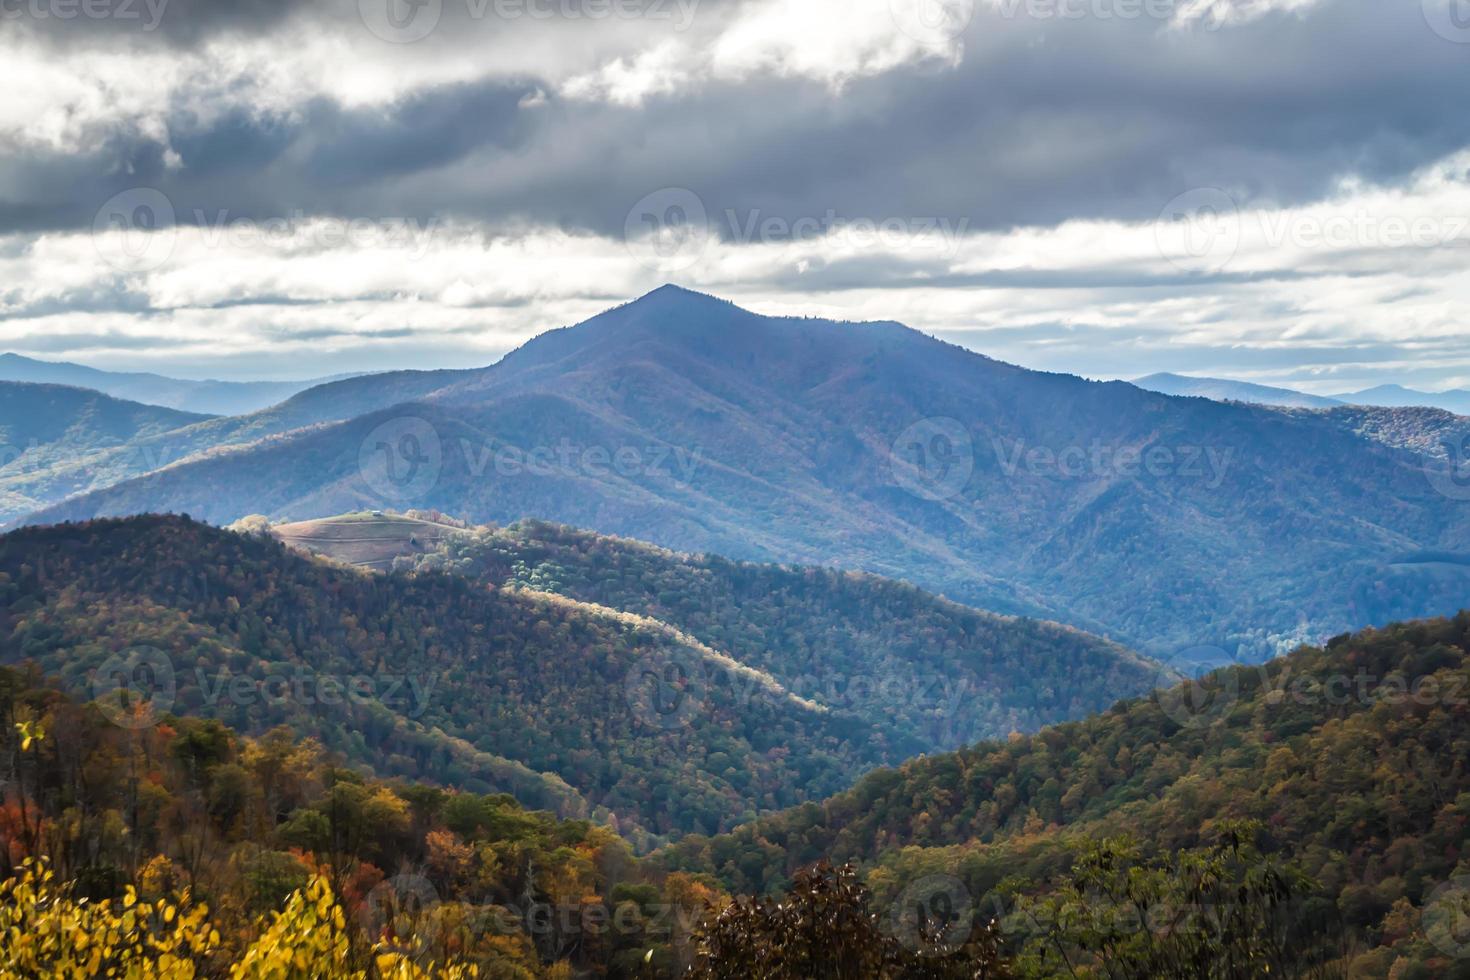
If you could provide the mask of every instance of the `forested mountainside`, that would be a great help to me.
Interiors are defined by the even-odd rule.
[[[683,555],[644,543],[538,521],[457,530],[440,514],[427,521],[401,515],[359,514],[274,529],[299,547],[371,567],[455,572],[500,587],[550,593],[655,619],[774,677],[784,688],[832,709],[851,711],[879,732],[897,731],[917,740],[924,751],[944,750],[1093,713],[1170,678],[1168,670],[1111,642],[1059,624],[979,612],[898,582],[863,573],[734,561],[713,555]]]
[[[999,733],[1024,720],[1090,710],[1152,683],[1157,670],[1112,645],[1063,628],[979,616],[900,586],[852,580],[859,595],[892,596],[871,624],[814,645],[817,656],[861,640],[841,661],[863,677],[798,659],[801,641],[833,630],[855,597],[842,598],[842,577],[829,572],[781,572],[795,604],[778,630],[787,646],[766,650],[752,634],[754,610],[725,609],[735,646],[656,618],[648,605],[627,608],[441,571],[372,575],[302,556],[269,539],[212,528],[181,517],[144,517],[16,531],[0,540],[0,661],[33,661],[84,693],[98,668],[162,656],[172,708],[219,719],[248,733],[286,724],[384,775],[414,775],[481,791],[502,790],[562,814],[606,818],[631,837],[726,829],[754,814],[835,793],[872,766],[897,762],[975,731]],[[899,660],[928,636],[937,639],[933,655],[900,671]],[[367,697],[316,690],[323,681],[367,685]],[[963,667],[977,688],[961,690],[945,669]],[[653,558],[658,552],[619,542],[615,553]]]
[[[1065,621],[1162,657],[1203,643],[1267,658],[1296,643],[1364,625],[1453,611],[1437,572],[1401,591],[1398,556],[1417,551],[1470,552],[1470,511],[1444,461],[1404,446],[1416,438],[1378,438],[1314,413],[1162,395],[1121,382],[1099,383],[1004,364],[893,323],[847,323],[757,315],[711,297],[668,286],[575,326],[542,334],[490,367],[372,401],[394,389],[373,377],[303,392],[328,404],[343,390],[364,395],[348,407],[314,412],[323,424],[287,432],[258,445],[200,458],[29,515],[35,523],[147,512],[187,512],[221,525],[256,512],[278,520],[304,520],[366,508],[434,509],[485,524],[540,517],[695,552],[710,551],[740,559],[838,565],[907,580],[979,608]]]
[[[0,976],[56,975],[35,965],[76,962],[79,976],[103,975],[103,948],[127,948],[127,937],[172,936],[161,920],[169,902],[178,900],[179,922],[202,934],[172,949],[157,939],[163,968],[189,961],[201,976],[225,976],[229,964],[260,957],[249,977],[364,976],[348,970],[374,966],[367,949],[409,956],[425,973],[381,971],[373,975],[412,978],[463,976],[439,971],[448,963],[473,966],[486,978],[564,978],[588,970],[611,977],[673,976],[689,958],[690,933],[716,892],[685,875],[665,875],[639,863],[624,840],[605,827],[524,809],[513,798],[365,777],[315,741],[282,727],[250,739],[215,721],[161,714],[146,726],[118,725],[117,701],[78,705],[28,671],[0,668],[0,754],[6,781],[0,785],[0,881],[25,874],[25,860],[43,858],[56,881],[39,888],[48,901],[0,886],[0,923],[28,912],[0,950]],[[331,916],[305,917],[290,934],[270,927],[270,917],[318,879],[329,883],[344,914],[334,927]],[[68,907],[60,883],[69,882],[71,902],[118,903],[118,920],[88,920],[84,905]],[[143,915],[126,916],[121,907],[128,888],[142,905]],[[47,928],[68,941],[47,944]],[[345,956],[327,955],[340,942]]]
[[[846,976],[899,978],[1253,977],[1268,975],[1422,980],[1470,976],[1462,916],[1470,898],[1465,765],[1468,615],[1346,638],[1254,671],[1224,672],[1185,692],[1125,706],[1096,719],[913,764],[863,781],[855,791],[711,840],[693,839],[641,861],[610,828],[526,811],[510,797],[373,779],[286,727],[245,739],[215,721],[148,712],[115,690],[77,706],[31,671],[0,670],[0,757],[7,766],[0,836],[0,917],[25,924],[0,966],[111,959],[135,942],[139,957],[195,963],[199,976],[225,976],[227,964],[279,958],[315,975],[351,977],[355,957],[378,976],[639,977],[729,980],[760,966],[782,978],[811,975],[811,963],[848,961]],[[728,883],[742,880],[779,890],[795,879],[780,902],[729,899]],[[824,865],[799,871],[806,855],[843,852],[860,861],[861,875]],[[32,941],[52,929],[79,939],[61,944]],[[33,857],[57,877],[37,877]],[[1054,794],[1061,780],[1084,791]]]
[[[118,399],[87,389],[51,384],[0,382],[0,525],[56,500],[116,482],[149,468],[146,456],[138,455],[131,466],[122,463],[130,454],[118,450],[206,420],[207,416]]]
[[[713,872],[737,891],[766,891],[782,886],[796,869],[822,858],[860,861],[880,898],[921,874],[952,875],[980,908],[1008,914],[1069,868],[1098,837],[1133,835],[1140,860],[1198,846],[1229,820],[1251,819],[1263,827],[1263,848],[1297,865],[1313,882],[1291,918],[1310,929],[1299,941],[1324,943],[1354,965],[1353,977],[1470,977],[1462,927],[1470,886],[1470,612],[1450,619],[1407,623],[1336,638],[1322,648],[1305,648],[1261,667],[1226,668],[1192,685],[1121,704],[1093,718],[876,772],[832,799],[758,820],[727,835],[682,840],[663,855],[668,867]]]
[[[315,742],[282,727],[250,739],[214,721],[162,713],[143,718],[114,694],[80,705],[47,684],[34,669],[0,669],[0,754],[6,778],[0,785],[0,977],[107,976],[337,980],[564,980],[576,976],[634,980],[840,977],[844,980],[983,980],[1058,975],[1031,946],[966,908],[944,904],[951,892],[930,875],[911,881],[900,899],[881,906],[851,867],[804,870],[780,904],[758,897],[733,899],[708,877],[665,871],[605,827],[526,810],[511,798],[366,777]],[[1234,828],[1207,849],[1181,855],[1172,886],[1141,866],[1122,841],[1098,841],[1095,848],[1162,897],[1209,894],[1232,927],[1228,932],[1130,937],[1121,953],[1137,964],[1226,964],[1233,972],[1306,962],[1284,943],[1280,913],[1300,875],[1255,851],[1246,828]],[[1050,884],[1061,901],[1083,879],[1063,877]],[[1059,936],[1090,942],[1088,932],[1065,926]]]
[[[413,775],[480,791],[509,790],[531,805],[608,820],[631,835],[726,828],[759,812],[838,791],[867,767],[913,755],[921,744],[891,728],[876,732],[849,712],[828,710],[666,625],[560,597],[495,589],[456,575],[374,576],[301,556],[270,540],[251,538],[170,516],[22,530],[0,538],[0,662],[34,661],[77,693],[88,690],[99,668],[166,674],[170,707],[258,733],[284,723],[384,775]]]

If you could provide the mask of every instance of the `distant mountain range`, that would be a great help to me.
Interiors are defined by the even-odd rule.
[[[0,522],[12,519],[68,496],[115,483],[156,466],[158,461],[136,453],[134,448],[166,433],[207,420],[206,416],[123,400],[92,390],[61,385],[0,382]]]
[[[1098,383],[1006,365],[891,322],[851,323],[760,316],[713,297],[669,286],[575,326],[544,333],[491,367],[466,372],[400,372],[317,387],[265,413],[182,428],[196,457],[33,513],[30,523],[171,510],[226,524],[253,512],[288,521],[381,507],[434,509],[476,522],[508,523],[529,515],[646,540],[684,551],[862,569],[913,582],[983,609],[1065,621],[1162,656],[1205,645],[1257,660],[1306,637],[1457,608],[1467,582],[1404,557],[1423,552],[1470,553],[1470,511],[1461,489],[1421,447],[1453,424],[1413,409],[1374,421],[1162,395],[1122,382]]]
[[[10,381],[67,385],[93,389],[118,398],[208,415],[234,415],[252,412],[274,404],[310,387],[348,375],[311,380],[242,382],[176,379],[156,374],[106,371],[68,362],[50,362],[29,358],[13,353],[0,354],[0,381]]]
[[[1138,387],[1170,395],[1203,397],[1221,401],[1234,401],[1296,408],[1331,408],[1346,405],[1381,407],[1420,407],[1435,408],[1470,417],[1470,391],[1456,390],[1425,392],[1394,384],[1387,384],[1360,391],[1327,396],[1316,396],[1288,389],[1226,379],[1186,376],[1168,373],[1157,373],[1133,380]]]
[[[1416,390],[1393,384],[1386,384],[1361,391],[1334,396],[1339,400],[1349,404],[1388,407],[1410,407],[1421,406],[1439,408],[1460,415],[1470,415],[1470,390],[1452,390],[1432,393]]]
[[[1220,401],[1236,401],[1257,404],[1305,408],[1328,408],[1345,404],[1335,399],[1311,395],[1288,389],[1217,378],[1193,377],[1167,373],[1158,373],[1135,379],[1132,383],[1147,390],[1183,397],[1202,397]]]
[[[49,407],[51,423],[72,432],[68,451],[15,457],[0,467],[0,522],[8,522],[77,494],[108,487],[192,459],[266,441],[281,434],[379,409],[438,390],[466,372],[403,371],[388,375],[355,377],[310,388],[277,405],[248,414],[216,418],[164,410],[102,396],[55,401]],[[107,436],[136,415],[155,420],[125,441]],[[16,394],[6,404],[25,417],[23,400]],[[37,386],[0,382],[0,390],[23,391]],[[78,443],[88,443],[94,451],[84,453],[73,451]]]

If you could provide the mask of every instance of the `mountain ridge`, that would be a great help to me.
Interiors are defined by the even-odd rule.
[[[1159,655],[1206,644],[1265,657],[1304,638],[1448,609],[1443,586],[1424,581],[1386,596],[1380,587],[1390,555],[1417,550],[1470,551],[1470,514],[1436,480],[1421,439],[1395,432],[1392,422],[1364,423],[1249,405],[1174,398],[1130,385],[1027,371],[901,327],[762,316],[721,300],[670,287],[577,324],[540,335],[492,366],[380,396],[378,409],[291,434],[225,460],[205,458],[43,510],[27,520],[41,522],[161,510],[184,511],[224,524],[256,511],[287,521],[384,506],[430,509],[503,525],[528,516],[749,560],[841,565],[906,579],[984,609],[1065,621]],[[391,481],[413,472],[419,483]]]
[[[179,379],[148,372],[125,372],[109,371],[75,363],[39,360],[11,352],[0,353],[0,380],[63,384],[93,389],[118,398],[207,415],[238,415],[265,408],[312,386],[351,376],[343,375],[299,381],[240,381]]]

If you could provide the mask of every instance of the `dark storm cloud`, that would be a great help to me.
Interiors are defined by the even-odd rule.
[[[402,176],[419,176],[486,147],[514,147],[528,138],[530,131],[516,105],[536,89],[527,83],[501,82],[442,87],[414,95],[387,110],[368,108],[347,109],[320,97],[290,115],[233,110],[203,125],[181,112],[169,119],[170,147],[144,137],[114,137],[87,154],[57,153],[0,164],[5,184],[26,186],[20,200],[0,200],[0,228],[13,232],[92,227],[100,207],[116,194],[138,187],[158,188],[171,200],[178,224],[206,224],[241,218],[264,220],[301,215],[409,216],[392,196],[383,194],[384,185]],[[408,199],[400,203],[426,216],[463,213],[470,202],[443,200],[413,204]],[[171,147],[182,163],[171,166],[165,155]]]
[[[105,43],[133,40],[186,48],[220,36],[265,35],[273,32],[299,14],[336,5],[324,4],[319,8],[309,0],[85,0],[4,0],[0,7],[7,29],[22,30],[35,39],[58,45]]]
[[[440,39],[495,36],[523,24],[553,20],[584,23],[603,28],[640,20],[681,25],[689,8],[709,22],[727,16],[742,0],[430,0],[276,0],[0,0],[0,25],[58,49],[89,45],[110,50],[120,44],[181,50],[197,48],[215,40],[234,40],[274,36],[286,45],[316,31],[391,43],[373,35],[369,24],[392,4],[396,17],[412,19],[432,12],[433,28],[429,36]]]
[[[499,80],[426,89],[384,108],[348,110],[319,98],[289,116],[272,117],[244,106],[202,123],[181,111],[168,118],[169,146],[136,132],[116,131],[84,155],[23,151],[0,162],[0,221],[9,229],[89,226],[99,204],[125,186],[158,186],[186,219],[194,210],[265,216],[289,208],[351,216],[463,217],[494,222],[524,221],[621,236],[632,203],[661,187],[689,187],[700,196],[717,234],[730,241],[746,219],[944,217],[980,231],[1085,218],[1153,219],[1175,194],[1200,186],[1223,186],[1244,203],[1283,205],[1318,199],[1348,175],[1390,183],[1470,142],[1470,115],[1461,107],[1470,72],[1470,48],[1445,41],[1427,27],[1418,3],[1332,0],[1299,16],[1278,14],[1218,30],[1172,29],[1156,20],[1045,20],[978,12],[957,69],[924,62],[848,83],[838,96],[818,81],[763,76],[739,81],[696,80],[632,108],[532,96],[550,84]],[[204,14],[194,33],[258,30],[293,17],[289,4],[266,3]]]

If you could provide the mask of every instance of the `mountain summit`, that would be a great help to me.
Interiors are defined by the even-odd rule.
[[[1439,563],[1416,563],[1416,552],[1470,552],[1470,509],[1426,475],[1427,457],[1361,433],[1325,415],[1165,396],[1128,385],[1030,371],[981,356],[900,325],[763,316],[710,296],[668,286],[577,325],[542,334],[489,368],[415,380],[391,403],[395,374],[374,380],[353,414],[316,408],[324,422],[220,455],[208,455],[41,512],[33,522],[172,510],[226,523],[253,512],[294,520],[383,506],[432,508],[476,521],[508,522],[531,515],[680,548],[759,560],[842,565],[902,578],[994,611],[1060,619],[1162,654],[1204,646],[1261,658],[1302,637],[1455,608],[1466,584]]]

